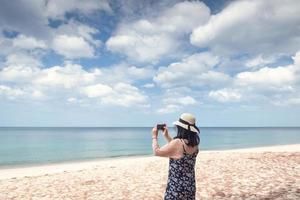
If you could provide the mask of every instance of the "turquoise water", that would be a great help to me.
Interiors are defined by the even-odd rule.
[[[151,128],[147,127],[140,128],[135,128],[0,128],[0,167],[37,164],[51,163],[86,160],[112,157],[142,155],[152,155],[151,141]],[[200,146],[201,150],[215,150],[241,148],[264,146],[286,144],[300,143],[300,128],[201,128],[200,136],[201,140]],[[160,133],[159,143],[161,146],[166,143]],[[174,137],[174,132],[171,127],[170,134]]]

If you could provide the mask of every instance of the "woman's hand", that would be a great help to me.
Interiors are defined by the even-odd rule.
[[[158,131],[156,125],[154,128],[153,126],[152,133],[152,137],[156,137],[156,139],[158,135]]]
[[[171,142],[172,140],[171,136],[169,134],[167,125],[164,126],[163,135],[168,142]]]
[[[165,124],[163,132],[163,136],[166,136],[164,137],[169,136],[167,124],[166,126]]]

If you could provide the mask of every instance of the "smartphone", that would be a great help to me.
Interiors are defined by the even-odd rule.
[[[157,124],[157,130],[162,130],[162,132],[165,128],[166,124]]]

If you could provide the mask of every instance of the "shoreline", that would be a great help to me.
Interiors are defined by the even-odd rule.
[[[128,158],[129,158],[149,157],[153,155],[151,154],[138,154],[134,155],[126,155],[118,156],[106,157],[90,159],[74,160],[61,161],[44,163],[35,163],[21,164],[13,165],[15,164],[10,165],[6,165],[0,166],[0,173],[2,169],[3,170],[10,169],[21,168],[40,167],[52,165],[74,164],[86,163],[103,161],[108,160],[114,160]]]
[[[148,159],[148,158],[152,159],[153,155],[140,155],[138,156],[114,157],[99,159],[91,160],[63,162],[59,163],[50,163],[38,165],[24,166],[15,166],[11,168],[0,168],[0,180],[7,179],[16,178],[20,178],[30,176],[38,176],[48,174],[46,175],[52,174],[68,172],[81,170],[85,169],[89,169],[99,165],[100,164],[108,164],[112,163],[113,164],[117,162],[124,162],[139,159]]]
[[[79,160],[56,161],[45,163],[36,163],[16,164],[6,165],[0,166],[0,172],[1,174],[1,170],[14,169],[23,168],[40,167],[56,165],[73,164],[89,163],[105,161],[106,160],[114,160],[132,158],[148,157],[152,157],[154,155],[152,154],[133,154],[131,155],[124,155],[107,157],[95,158],[91,158]],[[267,150],[274,151],[276,147],[276,151],[281,151],[279,152],[285,151],[289,152],[294,151],[299,151],[300,153],[300,143],[296,143],[294,144],[280,144],[276,145],[258,146],[240,148],[224,149],[218,149],[214,150],[204,149],[199,148],[200,152],[207,152],[205,153],[214,152],[242,152],[261,151],[269,151]]]
[[[138,161],[149,161],[157,159],[167,159],[165,158],[159,157],[152,155],[134,155],[130,156],[110,157],[105,158],[88,160],[74,161],[69,161],[57,163],[52,163],[38,164],[18,166],[6,167],[0,167],[0,180],[6,179],[19,178],[33,176],[37,176],[69,172],[87,169],[90,169],[96,166],[103,165],[115,165],[119,163],[130,163]],[[235,149],[213,150],[202,150],[200,149],[198,157],[202,154],[219,153],[249,153],[272,152],[300,152],[300,144],[288,144],[286,145],[277,145],[258,147],[243,148]]]

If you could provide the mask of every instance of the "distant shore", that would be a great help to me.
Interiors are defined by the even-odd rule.
[[[0,199],[113,199],[153,199],[162,199],[166,187],[168,168],[168,158],[157,157],[152,156],[140,156],[113,158],[100,160],[55,164],[7,169],[0,169]],[[197,199],[261,199],[268,198],[272,199],[276,198],[283,199],[299,199],[300,195],[300,144],[295,144],[291,145],[281,145],[265,147],[216,151],[201,151],[197,158],[196,167]]]

